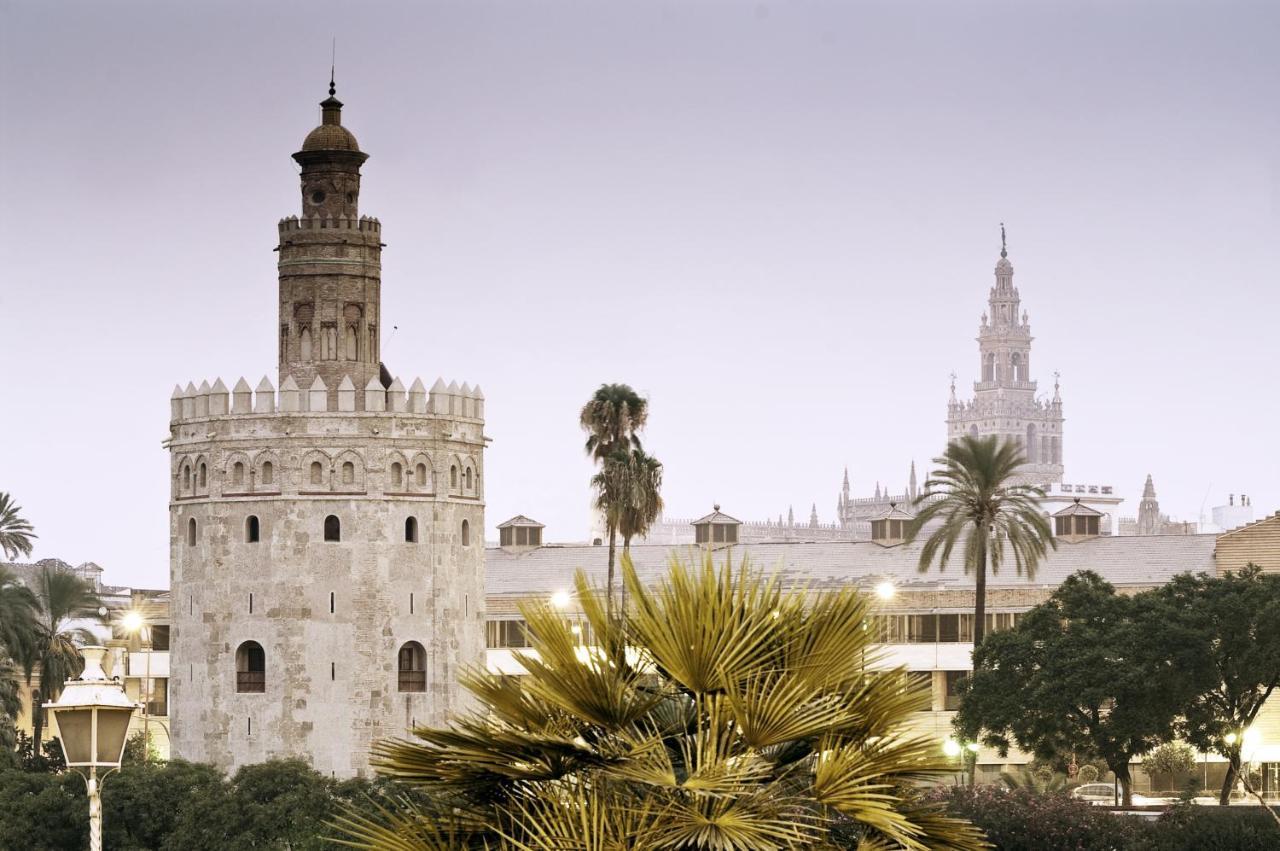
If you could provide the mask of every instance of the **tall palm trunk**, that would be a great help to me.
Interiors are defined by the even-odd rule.
[[[43,754],[42,745],[42,737],[44,725],[43,688],[32,689],[31,695],[32,705],[32,758],[38,761]]]
[[[983,640],[985,633],[985,597],[987,574],[987,534],[980,534],[977,539],[977,560],[975,582],[975,610],[973,632],[973,639],[975,650]]]
[[[609,539],[606,594],[606,608],[608,617],[612,622],[614,614],[615,557],[616,553],[616,543],[617,533],[616,524],[609,522],[607,526]]]

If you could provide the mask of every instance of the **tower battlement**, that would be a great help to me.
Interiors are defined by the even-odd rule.
[[[362,216],[355,218],[343,215],[333,216],[317,216],[306,217],[291,216],[281,219],[278,224],[278,229],[282,239],[285,235],[298,231],[338,230],[359,231],[374,234],[381,234],[381,223],[376,217]]]
[[[230,391],[219,377],[211,386],[206,379],[198,387],[192,381],[184,388],[176,384],[171,397],[171,424],[229,416],[304,413],[318,415],[333,414],[338,415],[399,413],[484,421],[484,396],[480,387],[454,381],[447,385],[439,378],[429,392],[417,377],[407,391],[398,377],[385,389],[377,379],[371,379],[363,390],[358,391],[348,375],[337,388],[328,388],[318,375],[304,391],[290,374],[277,391],[265,375],[254,390],[242,376]],[[357,394],[362,399],[362,408],[356,405]]]

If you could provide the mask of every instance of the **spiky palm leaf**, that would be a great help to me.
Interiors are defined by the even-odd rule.
[[[861,663],[871,637],[862,626],[870,610],[855,590],[827,594],[788,590],[728,558],[718,567],[709,556],[693,565],[674,559],[665,579],[652,589],[642,584],[624,555],[623,576],[636,606],[627,621],[611,619],[601,596],[580,573],[576,581],[583,614],[600,646],[584,649],[574,640],[573,620],[538,602],[521,607],[530,628],[531,650],[520,657],[529,675],[519,683],[473,669],[463,682],[485,704],[486,712],[456,717],[447,729],[415,729],[414,739],[378,743],[373,760],[378,771],[450,804],[448,808],[372,803],[349,811],[334,823],[349,847],[428,851],[443,847],[565,851],[665,850],[752,851],[832,848],[832,825],[852,822],[865,848],[984,848],[980,832],[963,822],[949,819],[919,801],[919,781],[943,777],[949,768],[936,743],[906,733],[908,718],[928,703],[902,670],[870,674]]]
[[[1042,487],[1020,481],[1018,475],[1026,460],[1018,443],[995,436],[977,437],[966,435],[949,444],[925,484],[924,494],[915,502],[920,511],[908,526],[907,541],[912,543],[925,528],[937,523],[922,547],[918,567],[924,573],[937,561],[940,570],[946,568],[957,545],[961,545],[965,574],[974,573],[976,589],[974,635],[975,645],[981,642],[985,631],[985,594],[987,570],[996,573],[1011,554],[1018,574],[1033,579],[1038,565],[1049,549],[1058,547],[1039,502],[1046,495]]]
[[[0,549],[10,561],[22,556],[29,556],[33,548],[33,540],[37,538],[30,523],[20,516],[21,507],[15,504],[8,493],[0,491]]]
[[[69,626],[71,621],[84,618],[97,619],[102,600],[90,583],[68,570],[45,565],[37,573],[35,594],[39,613],[34,640],[18,658],[29,685],[37,668],[39,672],[39,698],[42,702],[56,700],[66,680],[78,675],[83,665],[77,647],[97,642],[95,636],[87,629]],[[33,710],[33,741],[40,741],[43,729],[44,711],[37,708]]]

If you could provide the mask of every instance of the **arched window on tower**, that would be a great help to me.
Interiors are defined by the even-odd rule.
[[[351,461],[343,462],[342,469],[342,483],[345,485],[352,485],[355,481],[355,470],[354,465]]]
[[[471,468],[467,466],[465,473],[465,489],[469,491],[473,489],[473,472]]]
[[[247,641],[238,646],[236,653],[236,693],[265,693],[265,653],[261,645],[254,641]]]
[[[418,523],[415,517],[411,516],[406,518],[404,530],[404,541],[410,543],[418,543]]]
[[[187,533],[187,542],[188,546],[193,547],[196,545],[197,539],[197,523],[195,518],[190,518],[188,522]]]
[[[198,488],[202,490],[207,487],[207,466],[204,462],[200,462],[198,469]]]
[[[1011,368],[1013,381],[1018,383],[1025,382],[1026,378],[1022,355],[1016,352],[1011,355]]]
[[[397,490],[402,487],[403,468],[399,462],[393,462],[390,469],[390,487]]]
[[[260,484],[267,485],[273,484],[273,465],[269,460],[263,463],[261,471]]]
[[[231,479],[233,485],[242,485],[244,482],[244,478],[245,468],[242,462],[237,461],[233,466]]]
[[[339,518],[335,515],[327,515],[324,521],[323,535],[326,542],[341,542],[341,527]]]
[[[357,360],[357,330],[355,324],[348,324],[345,330],[343,351],[345,359],[350,360]]]
[[[300,360],[304,361],[308,361],[312,359],[312,336],[309,327],[303,327],[300,334]]]
[[[468,520],[464,519],[461,524],[461,540],[462,546],[470,546],[470,528]]]
[[[185,492],[190,492],[192,484],[192,473],[190,464],[184,463],[182,467],[181,478],[181,489]]]
[[[258,543],[260,539],[260,525],[259,518],[254,515],[249,515],[246,520],[246,543]]]
[[[451,465],[450,470],[450,487],[456,489],[458,485],[458,469],[456,465]]]
[[[983,383],[990,383],[995,381],[995,356],[993,352],[984,356],[982,379]]]
[[[421,644],[415,641],[410,641],[402,645],[398,654],[398,691],[404,693],[420,693],[426,691],[426,654]]]
[[[319,485],[323,484],[323,465],[318,461],[313,461],[310,467],[310,476],[311,484],[315,485]]]
[[[416,465],[415,472],[415,482],[417,486],[425,488],[428,484],[428,474],[426,464],[421,462]]]

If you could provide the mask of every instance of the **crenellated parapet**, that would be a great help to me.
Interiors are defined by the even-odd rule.
[[[277,391],[265,375],[254,389],[242,376],[230,391],[220,377],[211,386],[206,379],[198,386],[190,381],[186,387],[176,386],[171,396],[171,424],[219,417],[270,414],[352,415],[357,414],[407,414],[484,421],[484,395],[480,387],[454,381],[447,385],[439,378],[428,392],[420,377],[416,378],[407,390],[398,377],[386,388],[375,377],[359,390],[348,375],[336,388],[329,388],[318,374],[304,389],[288,374]]]
[[[335,230],[356,231],[376,235],[381,233],[381,223],[376,217],[362,216],[356,218],[343,215],[335,216],[325,216],[304,217],[292,216],[281,219],[277,225],[282,242],[298,231],[310,231]]]

